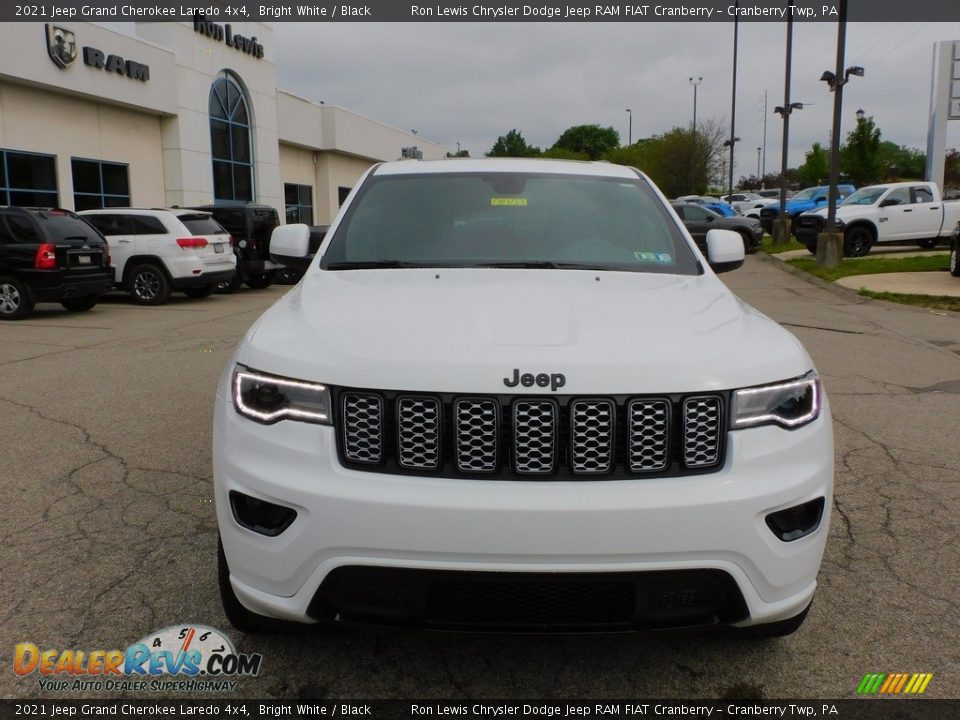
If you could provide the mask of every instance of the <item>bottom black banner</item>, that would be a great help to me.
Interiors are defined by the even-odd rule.
[[[72,700],[0,700],[0,718],[134,717],[141,718],[286,718],[418,718],[461,717],[499,720],[505,718],[757,718],[834,718],[841,720],[934,720],[960,717],[960,700],[872,698],[855,700],[710,701],[688,700],[425,700],[230,700]]]

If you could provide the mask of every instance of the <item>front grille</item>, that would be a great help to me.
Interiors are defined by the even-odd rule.
[[[608,400],[578,400],[571,405],[571,453],[573,472],[588,474],[607,473],[613,465],[615,408],[613,402]]]
[[[716,471],[724,462],[727,396],[723,394],[651,397],[577,397],[457,396],[332,388],[339,413],[335,419],[341,464],[351,468],[391,473],[433,473],[446,477],[486,477],[490,479],[619,479],[660,475],[682,475]]]
[[[655,472],[665,470],[669,463],[668,445],[671,404],[665,400],[652,400],[633,400],[628,405],[628,439],[629,445],[628,466],[632,472]]]
[[[690,468],[715,466],[719,458],[720,436],[722,429],[722,403],[719,397],[687,398],[683,404],[683,463]]]
[[[342,423],[343,441],[341,446],[345,457],[350,463],[379,464],[383,458],[383,400],[376,395],[351,393],[343,395],[343,406]]]
[[[515,457],[514,465],[517,473],[534,475],[551,473],[554,469],[557,444],[558,410],[556,404],[549,400],[518,400],[514,404],[513,446]]]
[[[440,457],[440,402],[433,398],[417,398],[405,397],[398,401],[397,419],[398,437],[398,462],[402,467],[410,469],[435,469],[439,467]]]

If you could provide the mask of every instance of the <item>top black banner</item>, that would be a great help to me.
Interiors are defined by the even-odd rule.
[[[602,3],[579,0],[466,0],[462,2],[438,0],[351,0],[347,3],[324,0],[196,0],[189,2],[174,0],[43,0],[23,3],[15,1],[0,3],[0,21],[44,22],[62,20],[131,22],[136,21],[187,21],[201,14],[211,21],[328,22],[558,22],[695,22],[728,23],[737,20],[747,22],[785,22],[789,16],[796,22],[837,22],[840,2],[748,0],[739,3],[728,0],[707,0],[699,2],[666,2],[647,4],[618,1]],[[960,3],[956,0],[926,0],[910,3],[899,0],[849,0],[848,22],[960,22]]]

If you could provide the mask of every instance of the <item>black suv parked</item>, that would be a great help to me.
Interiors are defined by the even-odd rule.
[[[0,210],[0,320],[20,320],[31,313],[36,302],[59,302],[70,311],[86,311],[95,306],[100,296],[113,286],[113,277],[107,241],[96,229],[68,210],[13,207],[2,206]]]
[[[273,271],[278,268],[269,258],[269,243],[273,229],[280,224],[278,212],[273,207],[260,204],[248,203],[244,204],[195,206],[191,208],[212,213],[214,219],[230,233],[234,240],[234,251],[237,256],[237,276],[232,282],[221,284],[219,292],[234,292],[242,282],[253,288],[258,289],[270,286],[274,280]]]

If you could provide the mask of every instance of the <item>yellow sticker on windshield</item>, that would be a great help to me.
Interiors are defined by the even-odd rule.
[[[528,203],[527,198],[491,198],[491,206],[511,206],[526,207]]]

